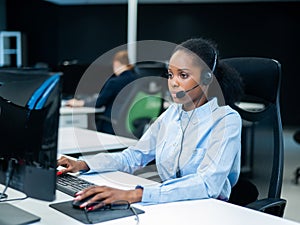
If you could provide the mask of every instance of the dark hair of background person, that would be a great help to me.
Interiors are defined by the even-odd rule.
[[[193,38],[183,42],[176,47],[174,51],[175,52],[179,50],[184,50],[188,49],[195,54],[206,63],[206,64],[211,70],[214,68],[214,64],[216,63],[214,71],[212,71],[216,78],[221,88],[223,96],[224,96],[225,104],[230,105],[234,104],[234,103],[239,101],[242,96],[243,92],[243,83],[241,78],[236,70],[225,63],[221,62],[219,54],[217,50],[216,45],[213,41],[207,39],[201,38]]]

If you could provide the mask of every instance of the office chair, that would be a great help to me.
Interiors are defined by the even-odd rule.
[[[152,61],[139,61],[141,62],[136,62],[134,66],[134,72],[140,77],[154,76],[161,77],[165,77],[167,73],[167,66],[164,62]]]
[[[282,127],[279,104],[281,77],[281,66],[279,62],[273,59],[252,57],[242,57],[238,58],[231,58],[222,60],[237,70],[242,78],[244,83],[244,95],[240,103],[231,106],[239,112],[243,121],[242,136],[242,157],[241,174],[238,183],[233,187],[229,202],[281,217],[283,216],[287,200],[281,199],[281,194],[283,171],[283,158],[284,156]]]
[[[300,173],[300,167],[297,167],[295,171],[295,181],[294,179],[295,184],[298,184],[299,183]],[[294,133],[293,137],[296,143],[297,142],[299,145],[300,143],[300,130],[298,130]]]
[[[166,88],[166,81],[163,77],[166,73],[166,67],[165,63],[147,61],[137,63],[134,67],[134,71],[137,75],[137,79],[121,90],[116,99],[113,106],[111,116],[107,121],[111,122],[116,135],[134,138],[140,138],[152,121],[156,119],[160,115],[163,110],[164,95]]]

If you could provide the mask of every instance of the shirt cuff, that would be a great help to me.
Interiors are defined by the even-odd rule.
[[[144,186],[143,189],[143,191],[142,202],[149,203],[149,202],[152,203],[159,203],[160,195],[160,190],[161,190],[160,186],[154,186],[156,187],[151,186],[151,187]]]

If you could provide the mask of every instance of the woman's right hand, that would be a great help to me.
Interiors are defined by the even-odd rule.
[[[81,170],[85,170],[85,171],[89,170],[89,168],[87,164],[83,161],[79,160],[74,160],[64,156],[61,156],[61,158],[59,158],[57,162],[57,166],[61,166],[66,168],[61,170],[57,173],[59,175],[64,173],[71,172],[77,172]]]

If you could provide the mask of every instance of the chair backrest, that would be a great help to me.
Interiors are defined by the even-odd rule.
[[[166,63],[148,61],[135,64],[134,70],[137,75],[137,79],[131,83],[124,89],[119,94],[115,101],[112,111],[112,120],[114,121],[113,126],[116,134],[122,136],[134,138],[140,138],[148,124],[159,116],[163,110],[164,95],[166,90],[166,79],[163,78],[166,73]]]
[[[280,198],[281,192],[283,172],[283,159],[284,155],[283,142],[282,127],[279,102],[281,79],[281,66],[279,62],[273,59],[253,57],[241,57],[224,59],[222,61],[228,64],[237,70],[240,74],[244,83],[244,95],[240,103],[231,106],[239,112],[243,120],[242,139],[242,159],[241,178],[245,177],[251,181],[257,188],[259,193],[258,199],[265,198]]]
[[[162,77],[166,75],[167,71],[167,67],[166,63],[162,62],[154,61],[139,61],[141,62],[136,62],[136,64],[134,66],[134,72],[140,77],[146,77],[153,76]]]

